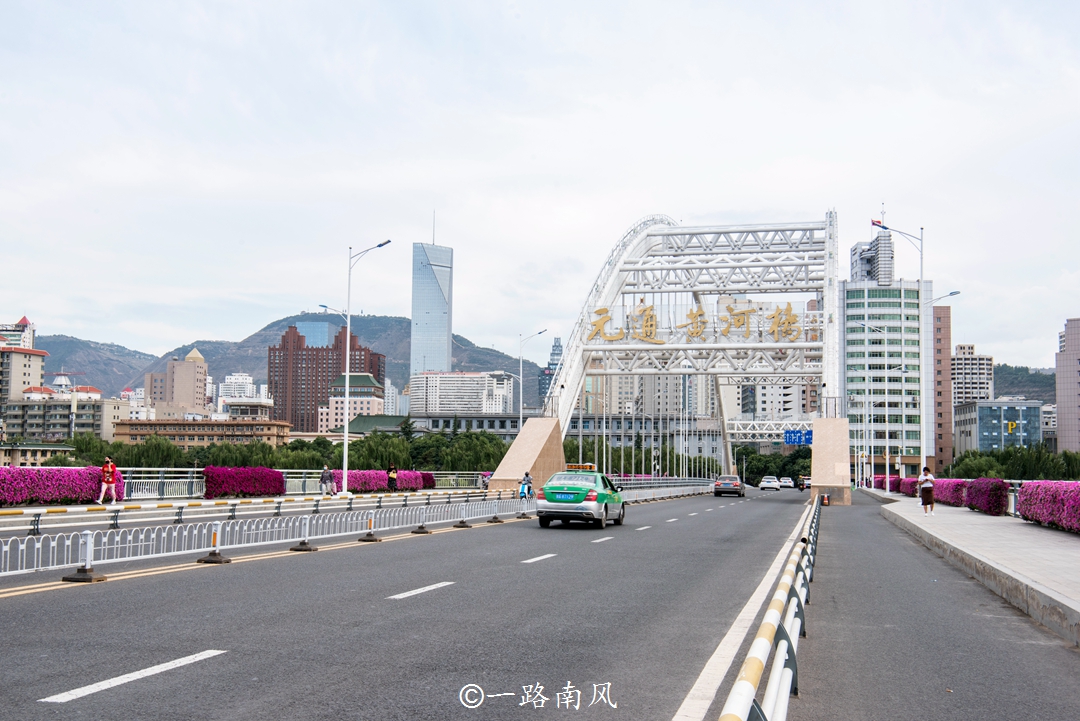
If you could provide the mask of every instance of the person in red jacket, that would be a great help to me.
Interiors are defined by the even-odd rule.
[[[102,504],[107,491],[111,496],[111,504],[116,504],[116,493],[115,488],[117,467],[107,456],[101,469],[102,477],[100,494],[97,503]]]

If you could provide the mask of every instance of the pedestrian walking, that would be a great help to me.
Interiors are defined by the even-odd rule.
[[[334,495],[335,491],[335,484],[333,478],[333,473],[329,470],[328,465],[324,464],[324,467],[320,476],[320,492],[324,494]]]
[[[106,457],[100,471],[102,475],[100,492],[97,504],[103,503],[107,491],[111,497],[111,504],[115,504],[117,499],[115,490],[116,476],[117,469],[110,457]]]
[[[924,511],[924,515],[934,515],[934,484],[935,478],[930,472],[929,467],[924,467],[918,481],[921,501]]]
[[[390,463],[387,473],[388,479],[388,488],[389,492],[396,492],[397,488],[397,477],[398,473],[394,463]]]

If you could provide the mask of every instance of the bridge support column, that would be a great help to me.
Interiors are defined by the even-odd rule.
[[[818,418],[813,420],[812,471],[812,489],[815,495],[829,494],[831,505],[851,505],[849,422],[847,418]]]
[[[507,490],[514,491],[527,470],[534,479],[534,488],[540,488],[551,475],[566,469],[560,424],[558,418],[534,417],[527,420],[489,481],[489,491]]]

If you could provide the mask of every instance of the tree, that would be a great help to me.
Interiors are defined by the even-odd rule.
[[[415,427],[410,418],[406,418],[399,426],[401,436],[407,441],[411,442],[415,434]]]
[[[429,471],[443,470],[443,455],[450,446],[449,435],[441,433],[438,434],[422,434],[413,438],[410,444],[411,468]]]

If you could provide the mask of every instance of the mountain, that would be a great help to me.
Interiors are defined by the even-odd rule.
[[[1016,395],[1021,395],[1029,399],[1039,400],[1045,404],[1056,404],[1056,373],[1048,373],[1043,369],[1033,369],[1023,366],[1011,366],[1007,364],[994,365],[994,391],[997,396]]]
[[[115,345],[84,341],[66,336],[38,336],[38,347],[53,353],[46,341],[54,348],[64,348],[64,355],[58,360],[52,354],[46,370],[58,370],[61,362],[67,369],[87,372],[87,382],[114,396],[127,385],[133,388],[144,386],[144,374],[151,372],[164,372],[170,359],[184,357],[196,347],[206,360],[209,373],[217,384],[228,374],[243,372],[250,374],[258,384],[267,380],[267,348],[277,344],[288,326],[301,322],[324,322],[333,325],[332,334],[345,322],[335,314],[305,313],[276,320],[241,341],[201,340],[177,347],[159,358]],[[365,315],[352,317],[352,330],[362,344],[386,356],[387,375],[400,391],[408,381],[410,361],[410,322],[409,318]],[[454,335],[452,368],[456,371],[484,371],[501,370],[518,374],[517,359],[493,349],[480,347],[462,336]],[[539,367],[526,359],[524,363],[525,405],[535,406],[539,401],[537,378]],[[99,351],[96,356],[90,350],[98,348],[115,349],[112,356]],[[53,343],[53,339],[64,339],[64,343]]]
[[[37,335],[34,346],[51,354],[45,360],[45,372],[54,373],[64,370],[85,375],[73,375],[70,380],[77,385],[90,385],[99,388],[108,396],[117,396],[130,383],[130,379],[143,368],[155,360],[155,356],[118,345],[84,340],[65,335]],[[46,377],[46,382],[50,382],[52,377]],[[138,385],[143,385],[140,377]]]

